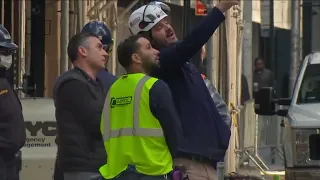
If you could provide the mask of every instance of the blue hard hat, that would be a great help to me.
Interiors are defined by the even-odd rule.
[[[14,43],[12,41],[12,39],[10,34],[6,28],[2,25],[0,23],[0,48],[4,48],[8,50],[15,50],[19,47]]]
[[[104,23],[105,22],[99,21],[91,21],[85,25],[82,29],[81,32],[83,32],[92,33],[97,35],[101,41],[103,45],[108,45],[113,44],[113,41],[111,33],[109,29]]]

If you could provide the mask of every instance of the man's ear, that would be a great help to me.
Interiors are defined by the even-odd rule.
[[[80,46],[79,48],[78,46],[78,52],[83,56],[87,56],[87,52],[85,48]]]
[[[133,62],[139,64],[141,63],[141,59],[139,54],[135,53],[134,54],[133,53],[131,57]]]

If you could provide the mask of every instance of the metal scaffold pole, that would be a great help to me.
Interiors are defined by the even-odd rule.
[[[81,1],[75,1],[77,8],[77,31],[76,31],[77,33],[81,31],[81,30],[84,25],[83,10],[83,2]]]
[[[216,65],[217,65],[215,56],[216,58],[218,55],[219,54],[214,54],[214,45],[218,46],[218,42],[217,36],[216,38],[213,34],[206,44],[206,54],[207,60],[206,58],[207,68],[207,77],[215,84],[217,84],[218,79],[215,79],[215,69],[217,69]],[[214,5],[214,0],[209,0],[207,4],[207,12],[209,13],[212,9]],[[219,31],[218,28],[217,31]],[[217,51],[216,53],[218,53]]]
[[[68,63],[67,48],[69,37],[69,0],[65,0],[61,1],[61,49],[60,68],[60,74],[68,70]]]
[[[247,79],[248,83],[248,87],[250,95],[251,98],[252,96],[252,81],[253,83],[252,76],[253,67],[252,56],[252,1],[243,1],[243,25],[244,29],[243,30],[242,59],[242,71],[245,76]]]
[[[292,5],[292,12],[291,33],[291,53],[290,72],[290,79],[289,86],[290,96],[292,96],[298,71],[298,69],[300,58],[300,24],[301,0],[294,0],[296,1],[291,1]]]
[[[25,55],[26,41],[25,37],[26,29],[26,1],[21,1],[19,4],[20,13],[19,22],[20,29],[19,34],[20,41],[19,42],[19,56],[20,54],[19,61],[19,70],[18,72],[19,76],[18,83],[18,87],[21,87],[22,85],[23,74],[26,73],[25,67],[26,67]],[[24,94],[21,93],[21,91],[19,91],[19,97],[24,97]]]

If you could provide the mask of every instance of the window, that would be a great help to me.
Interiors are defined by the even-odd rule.
[[[315,103],[320,103],[320,64],[309,64],[306,69],[302,82],[301,86],[299,90],[299,94],[297,102],[298,104]]]

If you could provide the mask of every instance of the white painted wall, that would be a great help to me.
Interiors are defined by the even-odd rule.
[[[278,1],[274,1],[274,19],[275,27],[280,28],[286,29],[290,29],[291,25],[290,20],[291,22],[291,6],[290,1],[284,0],[276,0]],[[252,16],[253,22],[260,23],[261,23],[261,12],[260,10],[261,4],[260,0],[259,0],[252,1],[253,5],[252,4],[253,9]]]

